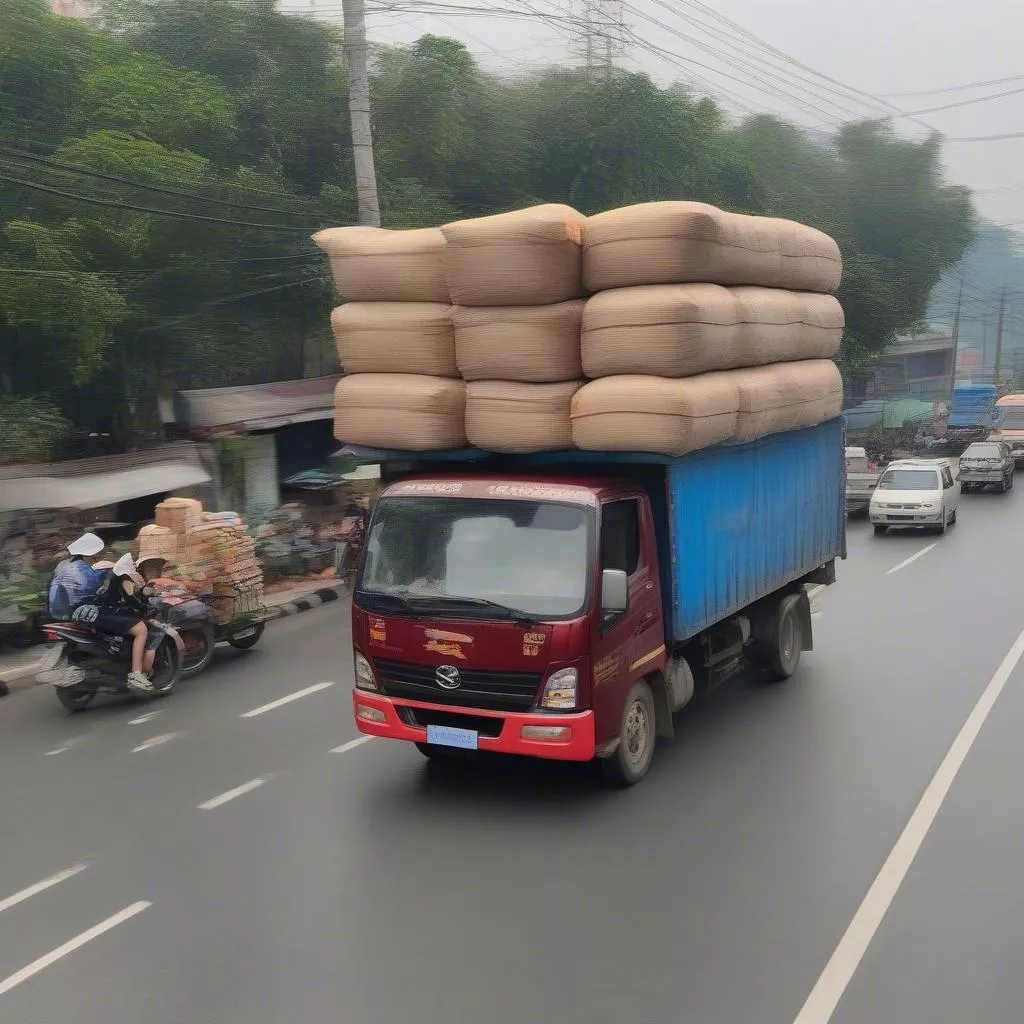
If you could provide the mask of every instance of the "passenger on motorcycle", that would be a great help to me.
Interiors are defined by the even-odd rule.
[[[159,630],[148,631],[145,619],[149,612],[145,581],[139,573],[130,554],[126,554],[116,562],[101,583],[92,602],[78,606],[73,613],[73,620],[103,632],[132,637],[131,670],[127,678],[130,689],[149,693],[154,688],[148,676],[154,665],[156,648],[164,636]]]
[[[95,595],[104,578],[105,570],[92,568],[99,559],[105,546],[103,540],[94,533],[86,533],[67,547],[70,557],[58,565],[50,582],[48,590],[49,613],[54,619],[68,620],[79,605],[89,602]]]

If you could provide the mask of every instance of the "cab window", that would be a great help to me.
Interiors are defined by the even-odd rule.
[[[602,508],[601,517],[601,536],[600,540],[602,569],[615,569],[624,571],[629,577],[635,573],[640,564],[640,530],[638,501],[633,500],[606,503]]]

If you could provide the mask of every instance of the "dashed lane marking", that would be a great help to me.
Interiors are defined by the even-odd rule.
[[[937,542],[933,542],[918,551],[898,564],[887,570],[886,574],[892,574],[908,566],[929,552],[937,546]]]
[[[206,801],[198,805],[198,809],[211,810],[254,790],[265,784],[269,780],[266,776],[251,780]]]
[[[335,685],[334,681],[323,681],[315,684],[258,707],[242,714],[238,717],[247,718],[252,718],[283,706],[299,699]]]
[[[0,901],[0,913],[45,890],[76,875],[88,867],[88,863],[79,863],[31,885],[11,895]]]
[[[365,735],[345,743],[335,748],[332,748],[331,753],[343,753],[356,748],[366,743],[375,738],[374,736]]]
[[[141,752],[164,744],[184,734],[181,732],[170,732],[172,733],[163,734],[151,737],[133,748],[131,752]]]

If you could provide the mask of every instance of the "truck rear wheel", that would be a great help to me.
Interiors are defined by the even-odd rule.
[[[607,781],[618,786],[631,786],[640,781],[646,774],[653,759],[656,733],[656,715],[654,699],[649,684],[644,680],[639,680],[633,684],[624,705],[619,734],[619,742],[614,753],[601,760],[601,767]]]
[[[803,628],[797,600],[784,598],[779,604],[775,625],[773,641],[768,652],[768,666],[771,676],[778,681],[786,680],[794,674],[800,663],[803,644]]]

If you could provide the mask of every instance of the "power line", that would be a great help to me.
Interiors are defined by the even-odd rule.
[[[85,196],[42,184],[0,174],[0,181],[21,186],[81,202],[113,208],[123,209],[180,219],[194,220],[211,223],[216,223],[255,229],[307,234],[307,229],[288,226],[235,220],[183,212],[173,211]]]
[[[879,94],[891,99],[942,94],[1009,83],[1024,80],[1024,75],[1015,75],[1002,78],[978,82],[960,84],[924,90],[897,93]]]
[[[123,184],[153,192],[184,197],[208,203],[261,212],[277,213],[288,216],[297,216],[297,211],[250,204],[200,195],[194,191],[189,191],[153,184],[99,171],[79,165],[70,164],[22,151],[0,146],[0,153],[18,161],[34,164],[93,178]],[[297,198],[297,201],[308,202]]]
[[[901,117],[912,117],[916,115],[937,112],[970,105],[997,99],[1024,92],[1024,86],[994,94],[972,98],[910,112],[906,112],[898,115],[892,115],[893,119]]]

